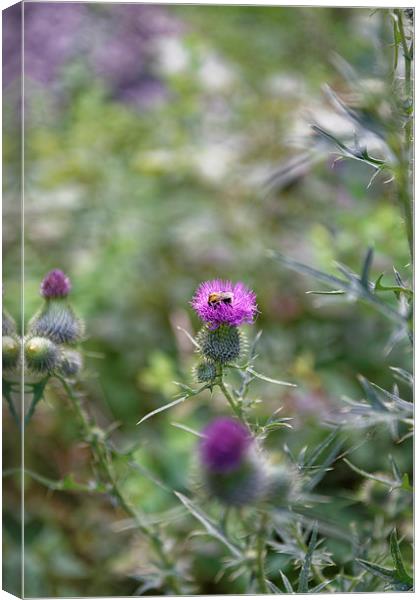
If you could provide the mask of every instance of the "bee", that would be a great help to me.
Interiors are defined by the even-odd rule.
[[[216,306],[221,304],[222,303],[231,305],[233,300],[234,296],[232,292],[214,292],[208,295],[208,305],[211,306]]]

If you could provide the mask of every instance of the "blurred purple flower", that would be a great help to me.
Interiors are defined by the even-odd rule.
[[[25,76],[44,84],[52,83],[59,73],[60,68],[80,51],[80,46],[82,27],[86,22],[88,7],[82,3],[67,4],[63,3],[48,3],[39,2],[24,4],[24,42]]]
[[[253,441],[251,434],[243,424],[233,418],[222,417],[214,420],[204,429],[203,433],[204,437],[200,443],[199,449],[201,462],[204,467],[210,471],[215,472],[224,473],[232,471],[239,467],[244,459]]]
[[[244,323],[253,323],[255,317],[258,311],[256,303],[256,296],[254,292],[250,290],[241,282],[234,284],[230,281],[224,281],[216,278],[215,280],[203,282],[198,288],[192,300],[191,304],[201,320],[209,324],[213,329],[223,324],[231,326],[238,326]]]
[[[25,49],[25,76],[51,89],[57,84],[64,68],[74,60],[84,63],[91,73],[104,82],[112,96],[124,102],[146,107],[165,98],[165,88],[162,81],[153,73],[154,49],[157,38],[180,33],[181,29],[177,20],[162,6],[134,4],[116,4],[91,6],[87,3],[36,2],[25,4],[25,25],[24,29]],[[19,56],[19,18],[16,14],[7,31],[11,56]],[[12,65],[6,73],[7,77],[16,77],[20,71]],[[62,92],[62,85],[58,91]]]
[[[70,280],[62,271],[58,269],[54,269],[47,274],[43,280],[41,284],[40,291],[42,296],[47,299],[54,298],[62,298],[66,297],[69,293],[71,289],[71,284]]]

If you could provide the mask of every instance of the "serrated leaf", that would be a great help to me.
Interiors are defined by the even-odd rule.
[[[371,573],[387,581],[394,581],[394,575],[395,573],[393,569],[386,568],[366,560],[362,559],[356,559],[357,564],[358,563],[365,569]]]
[[[205,384],[200,388],[196,390],[192,390],[192,391],[173,401],[163,406],[162,406],[147,414],[141,419],[136,424],[139,425],[153,416],[170,408],[176,405],[185,401],[185,400],[197,395],[202,391],[209,388],[209,384]]]
[[[409,585],[413,585],[413,581],[409,574],[406,571],[403,561],[396,534],[396,530],[394,529],[391,534],[390,539],[390,543],[391,553],[394,564],[396,576],[400,581]]]
[[[361,283],[364,287],[369,288],[369,275],[373,260],[373,249],[372,247],[368,248],[363,265],[361,279],[360,278]]]
[[[328,580],[322,582],[313,588],[309,590],[309,593],[313,594],[318,593],[323,590],[323,589],[334,581],[335,580]]]
[[[410,386],[412,387],[413,385],[413,378],[412,374],[405,370],[401,368],[395,367],[390,367],[390,368],[396,375],[398,377],[404,382]]]
[[[371,406],[377,410],[384,411],[388,411],[388,408],[370,384],[370,383],[367,379],[360,375],[359,374],[358,379],[362,386],[365,392],[367,400]]]
[[[276,594],[282,594],[282,592],[274,583],[267,579],[265,579],[265,582],[271,593]]]
[[[188,427],[181,423],[173,422],[171,422],[171,425],[175,427],[185,431],[194,435],[201,438],[202,438],[206,437],[201,433],[193,429]]]
[[[3,379],[2,382],[2,393],[4,398],[6,402],[10,413],[13,418],[19,427],[20,423],[19,417],[16,411],[12,397],[13,385],[12,383],[8,381]]]
[[[393,474],[396,480],[398,481],[402,481],[402,475],[400,470],[392,455],[389,455],[389,459],[391,463],[392,471],[393,469]]]
[[[293,588],[289,580],[282,570],[279,571],[282,578],[283,584],[285,588],[287,593],[293,594],[294,592]]]
[[[374,287],[375,291],[384,292],[391,291],[395,293],[403,293],[410,297],[410,299],[413,295],[413,291],[408,288],[403,287],[399,286],[386,286],[381,284],[383,276],[384,278],[384,273],[382,273],[378,278],[375,283]]]
[[[316,546],[318,527],[316,522],[313,527],[309,543],[307,552],[305,556],[304,562],[299,575],[298,588],[298,593],[307,593],[309,590],[309,582],[310,572],[312,561],[312,557]]]
[[[337,428],[332,432],[318,445],[315,448],[310,455],[305,463],[305,466],[309,467],[315,464],[315,463],[318,458],[329,445],[337,438],[340,428]]]
[[[413,488],[410,483],[409,479],[409,475],[406,473],[403,474],[401,488],[405,490],[406,491],[413,492]]]
[[[240,549],[231,542],[228,539],[225,535],[217,526],[208,515],[207,515],[188,498],[181,493],[177,492],[173,492],[187,509],[205,528],[208,534],[223,543],[236,558],[242,559],[243,555]]]
[[[31,384],[32,388],[32,400],[29,408],[25,416],[24,422],[26,427],[33,415],[36,407],[39,402],[43,397],[45,389],[49,379],[49,375],[47,377],[38,382],[34,384]]]
[[[266,376],[259,373],[252,368],[251,367],[247,367],[246,371],[250,373],[255,377],[264,381],[275,384],[280,385],[292,387],[297,387],[296,384],[280,380],[277,380]]]
[[[189,396],[184,396],[171,402],[154,410],[147,414],[141,419],[136,423],[136,425],[140,425],[141,424],[153,416],[170,408],[185,401]]]
[[[351,463],[348,459],[344,458],[343,457],[343,461],[355,472],[364,477],[372,480],[387,486],[390,488],[394,488],[401,487],[400,481],[394,481],[377,476],[367,472]]]

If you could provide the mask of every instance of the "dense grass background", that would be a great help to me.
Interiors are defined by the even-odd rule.
[[[293,430],[282,430],[270,437],[270,448],[280,454],[286,442],[294,452],[320,442],[327,434],[326,415],[342,405],[342,396],[364,397],[356,376],[360,374],[389,390],[393,382],[390,365],[410,369],[410,349],[404,340],[385,354],[392,327],[384,317],[365,306],[325,296],[305,295],[306,290],[317,288],[315,281],[288,271],[267,255],[272,248],[331,273],[337,260],[359,272],[367,246],[375,246],[374,273],[392,280],[392,265],[409,278],[407,247],[401,215],[390,186],[381,175],[367,188],[372,173],[364,164],[347,161],[336,163],[326,152],[274,187],[266,185],[272,175],[311,147],[311,122],[339,131],[349,130],[328,102],[322,88],[326,82],[341,94],[349,92],[337,68],[337,55],[352,65],[363,84],[378,91],[383,83],[392,33],[387,11],[364,9],[178,6],[66,5],[36,3],[26,7],[27,54],[25,144],[25,321],[39,307],[39,281],[50,268],[59,267],[72,277],[74,306],[87,322],[83,382],[87,406],[103,427],[118,422],[111,439],[121,449],[139,443],[135,458],[174,490],[188,491],[195,438],[171,425],[175,420],[198,430],[213,416],[227,411],[223,399],[207,393],[136,428],[135,423],[146,413],[171,400],[176,390],[172,380],[189,382],[195,358],[190,343],[176,328],[177,324],[194,333],[199,325],[188,304],[195,287],[204,279],[218,277],[242,280],[256,291],[260,310],[256,326],[247,329],[251,338],[262,328],[258,368],[269,376],[296,381],[296,390],[254,384],[254,394],[262,398],[258,413],[266,416],[282,404],[284,415],[294,417]],[[146,546],[132,530],[119,531],[121,515],[102,496],[50,491],[28,475],[26,483],[26,594],[30,596],[132,595],[150,561]],[[405,538],[402,550],[410,561],[411,521],[409,504],[355,474],[341,460],[326,477],[318,491],[331,499],[319,509],[334,531],[326,543],[336,565],[329,574],[350,568],[351,547],[346,537],[351,528],[372,545],[375,556],[386,555],[386,534],[394,524]],[[63,394],[51,387],[26,432],[26,468],[56,481],[70,473],[83,482],[90,477],[88,450],[78,443],[78,430]],[[170,526],[184,541],[178,552],[194,558],[191,567],[200,593],[242,592],[243,581],[215,580],[224,548],[204,538],[187,538],[194,525],[185,515]],[[18,195],[6,178],[4,217],[4,304],[19,318],[19,226]],[[380,425],[352,456],[352,461],[368,472],[389,472],[388,454],[392,454],[403,472],[411,472],[411,443],[397,444],[386,427]],[[156,513],[177,508],[176,498],[122,463],[126,493],[145,512]],[[18,494],[11,477],[5,490],[7,570],[15,569],[16,529],[12,510]],[[16,132],[5,124],[5,169],[12,177],[15,167]],[[273,567],[294,571],[284,557],[272,556]],[[366,431],[349,431],[348,446],[362,440]],[[5,439],[5,460],[13,453],[13,439]],[[10,417],[4,413],[6,431]]]

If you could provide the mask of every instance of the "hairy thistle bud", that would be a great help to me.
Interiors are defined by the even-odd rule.
[[[2,336],[2,361],[3,369],[8,371],[13,370],[17,368],[19,362],[20,350],[20,344],[19,339],[15,336],[7,335]]]
[[[211,382],[215,379],[217,374],[216,365],[212,362],[206,360],[196,365],[193,369],[193,374],[198,383],[202,383]]]
[[[81,369],[83,365],[82,355],[78,351],[71,349],[63,348],[61,352],[59,363],[57,369],[64,377],[73,377],[78,374]]]
[[[52,372],[58,366],[60,357],[60,351],[56,344],[46,337],[37,337],[31,337],[26,340],[24,346],[25,363],[28,369],[35,374],[45,375]]]
[[[279,465],[271,467],[268,472],[267,490],[265,499],[276,507],[285,506],[296,499],[300,489],[299,476],[293,466]]]
[[[256,442],[247,428],[238,421],[230,418],[217,418],[203,431],[203,438],[200,444],[199,451],[202,479],[209,494],[227,505],[240,506],[256,502],[264,496],[266,485],[265,466],[256,446]]]
[[[80,341],[84,333],[84,325],[81,319],[76,316],[72,308],[65,299],[50,299],[45,301],[45,304],[31,320],[29,324],[29,333],[34,336],[43,336],[47,337],[52,341],[58,344],[66,343],[70,344]]]
[[[200,330],[197,336],[197,341],[199,345],[201,354],[206,358],[217,363],[226,364],[239,358],[243,352],[246,343],[246,339],[243,333],[239,331],[237,327],[222,325],[216,329],[212,330],[205,326]]]
[[[41,284],[41,294],[45,300],[44,304],[31,320],[29,324],[29,335],[46,337],[57,344],[61,344],[65,343],[70,344],[80,341],[84,333],[84,324],[75,314],[72,308],[66,299],[71,287],[70,279],[61,271],[57,269],[47,274]]]

